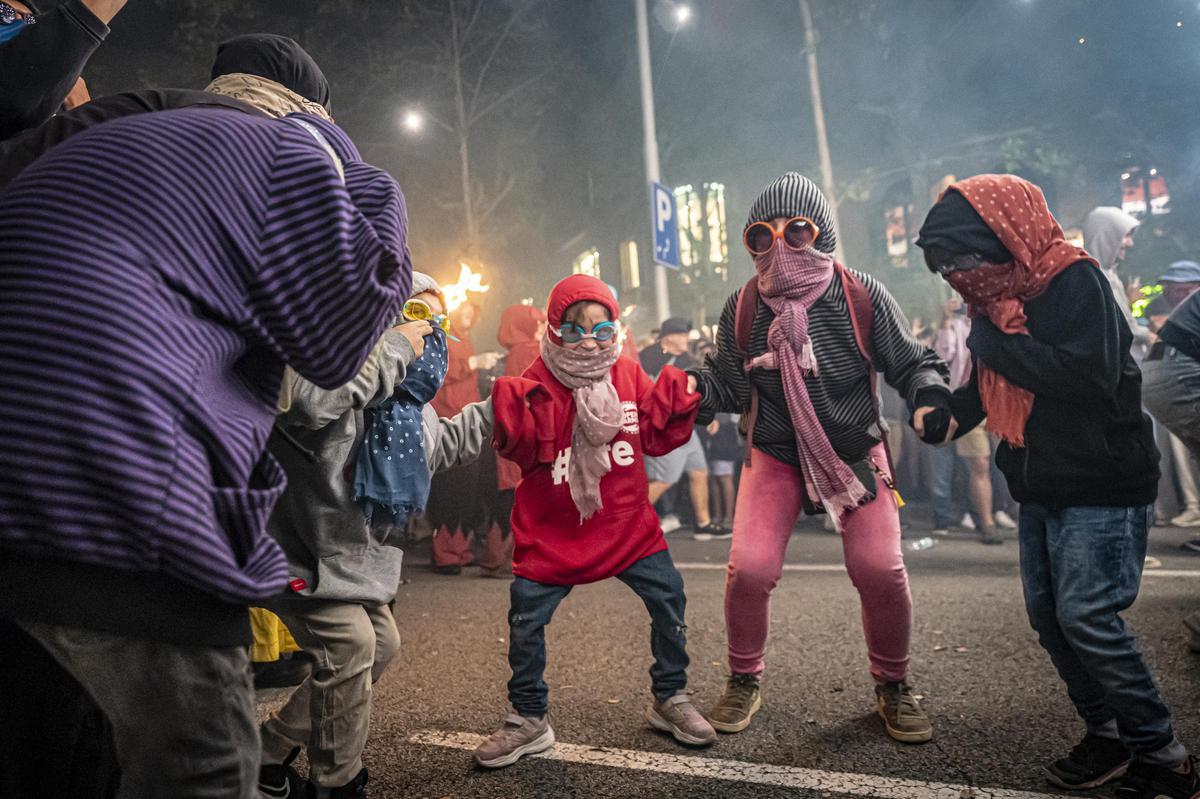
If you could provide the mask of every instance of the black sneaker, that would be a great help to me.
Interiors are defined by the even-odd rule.
[[[455,564],[451,564],[449,565],[433,565],[432,570],[435,574],[453,576],[460,575],[462,571],[462,566]]]
[[[694,529],[693,539],[698,541],[727,540],[732,538],[732,530],[728,530],[715,524],[711,523],[702,527],[699,526]]]
[[[1118,799],[1200,799],[1200,776],[1197,772],[1196,757],[1191,757],[1186,761],[1187,769],[1186,773],[1181,773],[1169,767],[1138,763],[1133,764],[1121,784],[1115,789],[1114,796]]]
[[[282,656],[277,661],[252,663],[252,668],[255,690],[298,686],[310,675],[315,659],[307,653],[301,651]]]
[[[301,799],[307,795],[306,782],[291,765],[300,752],[300,747],[295,747],[281,764],[264,765],[260,767],[258,786],[260,796],[266,799]]]
[[[1181,545],[1183,549],[1198,553],[1200,553],[1200,539],[1193,539],[1186,542]]]
[[[366,799],[367,795],[366,785],[368,780],[368,771],[364,767],[352,781],[343,786],[335,788],[329,791],[329,799]],[[306,799],[316,799],[319,791],[315,785],[309,784]]]
[[[1097,787],[1125,774],[1132,760],[1131,754],[1119,740],[1088,734],[1073,748],[1068,756],[1056,761],[1045,769],[1047,780],[1058,787],[1073,790],[1083,790]]]
[[[978,539],[982,544],[991,546],[1004,544],[1005,540],[999,533],[997,528],[993,527],[982,527],[978,530],[977,535]]]

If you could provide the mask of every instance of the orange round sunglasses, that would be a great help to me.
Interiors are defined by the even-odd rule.
[[[788,248],[797,251],[813,244],[820,234],[820,228],[811,220],[800,215],[786,220],[781,229],[776,229],[770,223],[759,221],[750,225],[744,230],[743,241],[746,248],[753,256],[763,255],[771,250],[777,239],[782,239]]]

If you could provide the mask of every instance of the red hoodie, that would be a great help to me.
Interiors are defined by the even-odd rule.
[[[501,317],[497,338],[499,344],[508,350],[505,362],[505,376],[519,377],[539,356],[539,326],[547,320],[544,310],[528,305],[518,304],[507,307]],[[521,478],[521,470],[515,463],[497,455],[498,487],[500,491],[515,489]]]
[[[439,416],[448,418],[457,415],[467,405],[481,400],[477,371],[471,368],[469,361],[476,354],[473,346],[468,337],[469,328],[461,324],[462,315],[469,305],[473,306],[474,320],[478,320],[480,309],[472,303],[466,303],[451,313],[452,323],[451,333],[459,340],[450,339],[447,343],[448,351],[448,370],[441,388],[430,403]]]
[[[639,560],[668,548],[650,501],[642,454],[662,456],[689,441],[700,400],[699,393],[687,394],[687,375],[669,366],[654,384],[635,361],[620,357],[612,369],[612,380],[623,407],[625,420],[621,430],[609,446],[614,468],[600,482],[603,507],[582,525],[567,482],[569,452],[575,412],[572,392],[556,380],[539,356],[520,378],[501,377],[492,392],[495,421],[493,444],[500,455],[516,462],[523,471],[512,514],[514,541],[514,574],[541,583],[571,585],[593,582],[617,575]],[[583,299],[605,304],[616,318],[615,303],[607,286],[594,278],[578,275],[560,282],[551,293],[548,315],[553,335],[567,306]]]

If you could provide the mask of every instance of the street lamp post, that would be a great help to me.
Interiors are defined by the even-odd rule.
[[[646,5],[646,0],[635,0],[639,66],[643,118],[645,163],[648,182],[659,182],[661,178],[656,130],[649,43],[649,30]],[[670,316],[670,307],[666,266],[655,264],[655,285],[657,318],[660,323]]]

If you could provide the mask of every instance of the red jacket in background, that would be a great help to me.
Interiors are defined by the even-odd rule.
[[[650,501],[642,454],[662,456],[689,441],[700,400],[699,393],[688,394],[686,374],[669,366],[654,384],[635,361],[620,357],[611,372],[624,413],[624,425],[609,447],[614,468],[600,481],[602,508],[582,525],[567,482],[569,455],[575,410],[572,392],[558,382],[539,357],[520,378],[502,377],[496,383],[492,393],[495,422],[493,444],[500,455],[516,462],[522,471],[511,519],[515,543],[513,574],[538,582],[559,585],[591,583],[619,574],[635,562],[668,548]]]
[[[531,364],[539,358],[540,348],[539,327],[546,319],[545,311],[530,305],[518,304],[507,308],[502,315],[497,336],[498,343],[508,350],[505,362],[505,376],[516,377],[522,375]],[[502,491],[516,488],[521,478],[521,469],[515,463],[497,454],[498,489]]]
[[[440,417],[452,417],[460,413],[465,406],[482,399],[479,389],[477,371],[470,367],[469,360],[476,354],[473,345],[466,336],[467,331],[460,328],[457,333],[452,325],[451,333],[460,340],[448,339],[448,370],[442,386],[430,403]],[[476,320],[479,313],[476,309]]]

